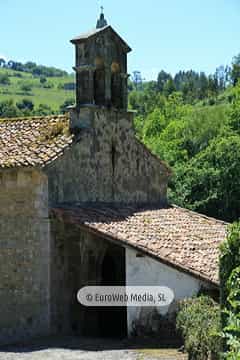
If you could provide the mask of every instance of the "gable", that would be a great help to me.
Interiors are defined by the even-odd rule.
[[[73,38],[70,42],[74,44],[78,44],[89,41],[90,39],[95,38],[108,34],[112,36],[116,42],[120,43],[121,46],[126,53],[130,52],[132,50],[128,45],[118,34],[111,26],[108,25],[104,27],[99,29],[94,29],[77,37]]]
[[[70,150],[65,152],[62,157],[49,164],[46,168],[49,179],[49,187],[50,191],[49,198],[51,203],[56,203],[69,201],[74,202],[84,201],[123,202],[128,203],[132,202],[137,203],[166,203],[167,185],[171,172],[168,166],[149,151],[136,139],[132,123],[133,114],[109,109],[89,109],[90,112],[85,118],[82,113],[81,121],[77,118],[79,128],[74,128],[76,132],[76,137]]]

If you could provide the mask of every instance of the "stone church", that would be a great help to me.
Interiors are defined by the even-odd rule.
[[[34,337],[51,334],[75,334],[93,337],[109,336],[124,337],[158,336],[163,342],[175,337],[174,316],[178,301],[202,291],[217,293],[219,288],[218,269],[218,245],[225,238],[227,224],[170,204],[167,200],[167,189],[171,171],[167,165],[148,150],[135,136],[133,125],[133,113],[128,111],[128,92],[127,55],[131,50],[127,43],[107,23],[102,13],[95,29],[71,40],[76,50],[75,66],[76,78],[76,104],[67,115],[8,119],[0,119],[0,340],[0,344],[18,342]],[[87,308],[77,301],[77,290],[87,285],[152,285],[167,286],[173,290],[175,298],[169,307],[153,308],[126,307],[116,308]]]

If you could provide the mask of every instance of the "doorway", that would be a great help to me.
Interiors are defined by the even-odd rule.
[[[101,270],[101,286],[125,286],[126,282],[125,259],[125,249],[121,247],[115,245],[111,245],[107,250],[103,259]],[[99,318],[100,332],[102,337],[108,337],[123,338],[127,336],[127,307],[103,307],[99,309]]]

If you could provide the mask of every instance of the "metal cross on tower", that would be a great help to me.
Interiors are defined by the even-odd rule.
[[[97,22],[96,28],[98,29],[107,26],[107,22],[105,18],[104,17],[104,7],[102,6],[100,7],[101,11],[101,12],[99,20]]]

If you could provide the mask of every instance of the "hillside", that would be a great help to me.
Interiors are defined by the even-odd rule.
[[[20,102],[24,99],[28,99],[34,104],[34,108],[38,108],[40,104],[46,105],[51,108],[53,112],[58,112],[60,107],[66,100],[70,101],[74,99],[75,95],[73,84],[75,80],[73,75],[54,77],[43,77],[35,76],[30,73],[17,71],[6,68],[0,68],[0,102],[13,99],[14,104]],[[2,78],[7,78],[6,84],[3,83],[6,81],[1,81]],[[71,90],[64,89],[64,86],[71,88]]]

